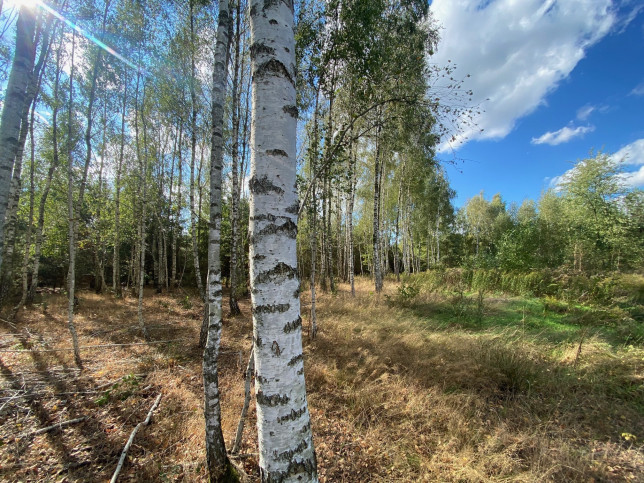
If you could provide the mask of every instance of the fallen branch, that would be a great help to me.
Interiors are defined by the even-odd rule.
[[[31,432],[26,435],[28,437],[37,435],[45,433],[51,431],[55,429],[74,424],[87,420],[87,415],[82,417],[78,418],[61,422],[47,427],[36,430]]]
[[[0,318],[0,322],[1,321],[7,324],[14,329],[17,329],[17,325],[12,322],[3,318]]]
[[[192,339],[178,339],[155,341],[136,343],[108,344],[85,346],[78,347],[81,350],[114,347],[131,346],[152,345],[157,344],[161,344],[180,341],[188,341]],[[35,352],[40,353],[54,352],[73,351],[73,348],[60,348],[58,349],[27,349],[5,350],[0,350],[0,352],[16,353],[27,352],[31,353]]]
[[[152,415],[154,411],[158,406],[160,402],[162,394],[159,394],[156,399],[154,403],[150,409],[145,420],[137,425],[132,432],[121,454],[118,464],[114,473],[109,483],[115,483],[124,463],[128,451],[133,441],[136,434],[141,427],[149,424]]]

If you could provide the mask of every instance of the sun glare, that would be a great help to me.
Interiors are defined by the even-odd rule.
[[[4,4],[8,7],[13,7],[17,9],[23,6],[34,8],[39,4],[41,3],[40,0],[9,0]]]

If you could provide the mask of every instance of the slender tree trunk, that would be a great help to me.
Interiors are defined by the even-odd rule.
[[[435,239],[436,241],[436,252],[435,263],[438,265],[440,262],[440,231],[439,233],[440,227],[440,206],[439,204],[437,208],[436,225]]]
[[[135,96],[135,136],[136,150],[139,166],[139,180],[141,193],[140,208],[139,234],[138,277],[138,299],[137,314],[139,326],[146,341],[149,340],[149,334],[145,325],[143,314],[143,305],[145,274],[146,229],[147,203],[147,150],[145,118],[144,113],[141,117],[143,118],[143,143],[145,147],[145,153],[141,153],[139,129],[139,105],[138,101],[140,77],[140,70],[137,74],[137,82]],[[145,103],[145,82],[143,88],[143,98],[141,110],[143,114]]]
[[[328,181],[327,170],[326,167],[323,171],[323,180],[321,190],[321,196],[322,214],[320,236],[320,276],[321,274],[320,287],[324,293],[328,290],[327,280],[328,271],[327,269],[326,246],[328,242],[326,230],[327,206],[326,200],[328,192],[327,187]]]
[[[232,166],[231,164],[232,178],[231,209],[231,247],[230,270],[230,283],[229,306],[231,316],[235,316],[241,313],[237,300],[238,272],[238,263],[239,227],[239,210],[240,196],[238,166],[239,142],[239,131],[240,123],[239,116],[240,100],[239,77],[240,72],[241,10],[241,0],[237,0],[236,6],[235,23],[235,45],[233,79],[232,88],[232,99],[233,103],[232,110]]]
[[[343,244],[341,243],[342,237],[342,193],[340,189],[338,189],[336,199],[336,236],[337,244],[336,248],[337,258],[336,262],[337,270],[337,274],[338,279],[346,280],[343,270],[344,264],[342,259],[343,251]]]
[[[22,295],[20,301],[14,308],[9,316],[9,320],[13,320],[19,309],[26,301],[28,293],[28,279],[30,254],[33,225],[35,189],[35,151],[33,127],[35,110],[35,102],[31,110],[31,114],[29,123],[30,141],[30,152],[31,150],[29,175],[30,185],[29,208],[28,223],[25,238],[25,247],[22,268],[22,274],[21,278],[22,284]],[[27,123],[23,124],[26,128]]]
[[[373,222],[373,251],[374,253],[373,266],[375,289],[376,293],[380,293],[383,285],[383,277],[381,264],[380,214],[381,177],[382,170],[380,165],[382,161],[380,158],[381,151],[379,135],[380,135],[380,124],[377,129],[376,138],[376,146],[374,170],[374,192],[373,203],[374,207]]]
[[[107,118],[106,112],[107,106],[105,103],[102,119],[103,123],[103,131],[98,178],[98,187],[96,215],[95,238],[94,256],[95,260],[95,289],[97,294],[103,293],[105,286],[104,263],[104,244],[102,234],[102,211],[101,206],[104,202],[103,195],[103,176],[106,142]]]
[[[203,372],[205,405],[204,414],[206,425],[206,452],[210,481],[221,481],[230,470],[221,425],[221,415],[218,376],[218,358],[221,340],[222,322],[222,293],[220,247],[221,236],[222,196],[221,192],[223,160],[223,142],[224,104],[226,96],[226,78],[230,40],[229,31],[231,21],[228,0],[219,0],[219,14],[213,73],[212,113],[210,167],[210,197],[207,289],[208,287],[208,319],[207,338],[203,355]]]
[[[172,228],[172,261],[171,284],[173,290],[177,285],[177,268],[179,244],[178,235],[180,227],[180,220],[182,204],[182,186],[183,182],[182,175],[182,145],[183,121],[180,119],[178,146],[178,170],[177,193],[177,205],[174,216],[175,218]]]
[[[256,398],[260,477],[263,482],[317,481],[317,470],[304,379],[299,291],[296,254],[297,216],[299,209],[295,187],[296,175],[296,132],[297,112],[295,90],[295,45],[293,33],[293,3],[252,0],[250,5],[253,85],[252,160],[250,185],[251,201],[250,231],[251,235],[251,270],[256,380]]]
[[[29,204],[30,208],[30,213],[26,251],[22,272],[22,296],[20,302],[16,307],[20,307],[27,301],[29,289],[27,284],[29,259],[28,253],[31,249],[31,237],[33,230],[33,199],[35,188],[33,177],[35,152],[34,141],[34,118],[36,102],[45,70],[44,67],[49,55],[51,44],[56,33],[51,31],[53,18],[50,14],[42,34],[42,47],[35,66],[29,80],[21,122],[20,137],[18,141],[18,149],[14,166],[6,218],[7,223],[6,232],[6,249],[4,275],[10,275],[12,271],[13,253],[15,246],[15,233],[18,211],[18,205],[20,201],[22,162],[27,134],[29,132],[31,145],[30,194]],[[5,295],[10,286],[9,280],[3,279],[0,297]],[[34,44],[38,43],[41,32],[37,31]],[[14,308],[11,318],[13,318],[18,308]]]
[[[354,253],[353,248],[354,244],[353,221],[353,214],[355,198],[356,184],[356,159],[353,142],[352,142],[350,153],[350,172],[349,176],[350,182],[350,189],[347,214],[347,226],[348,248],[347,258],[348,262],[348,274],[351,287],[351,293],[352,297],[355,297],[355,280]]]
[[[52,110],[52,150],[53,148],[52,160],[47,175],[44,188],[40,199],[38,221],[35,239],[34,260],[32,279],[27,300],[32,301],[38,286],[40,259],[41,250],[43,239],[44,219],[46,203],[51,186],[54,173],[58,167],[60,162],[58,140],[58,120],[59,102],[54,102]],[[61,31],[60,40],[56,54],[56,68],[54,80],[54,88],[53,93],[54,99],[58,99],[60,90],[61,55],[64,38],[64,30]]]
[[[75,362],[79,368],[83,368],[79,347],[77,334],[74,322],[74,309],[76,304],[75,287],[76,238],[76,218],[77,214],[74,208],[74,199],[73,195],[74,187],[74,177],[73,148],[72,144],[73,134],[73,89],[74,67],[75,35],[75,30],[72,35],[72,44],[71,63],[69,87],[69,93],[67,147],[68,169],[68,205],[69,227],[69,266],[67,278],[68,286],[68,326],[72,339]],[[78,205],[80,207],[80,198]]]
[[[316,189],[315,174],[317,167],[319,144],[318,115],[319,101],[319,86],[316,92],[316,96],[313,123],[313,135],[310,159],[310,174],[313,183],[311,196],[310,221],[310,241],[311,257],[310,290],[311,294],[310,323],[310,338],[315,340],[317,333],[316,294],[316,272],[317,250],[317,206]]]
[[[202,301],[206,304],[206,296],[202,282],[198,252],[198,226],[196,217],[195,194],[195,180],[194,175],[197,145],[197,108],[196,79],[196,66],[195,55],[196,41],[194,29],[194,0],[190,0],[190,26],[191,48],[191,77],[189,85],[190,89],[192,111],[191,114],[191,153],[190,176],[190,199],[191,227],[193,262],[197,287]]]
[[[398,200],[396,208],[395,235],[395,240],[393,249],[394,253],[394,270],[397,282],[400,282],[399,257],[398,253],[399,251],[399,235],[400,213],[402,202],[403,183],[404,177],[404,162],[403,164],[400,181],[398,195]]]
[[[35,56],[35,43],[34,38],[36,22],[34,9],[25,5],[20,8],[16,25],[16,45],[10,74],[8,79],[0,123],[0,274],[2,270],[5,236],[5,221],[13,167],[18,148],[21,121],[27,100],[27,91],[33,71]]]
[[[124,68],[123,75],[124,75],[123,84],[124,85],[121,112],[121,124],[120,147],[119,155],[117,165],[114,188],[115,192],[114,232],[113,272],[113,288],[117,297],[122,297],[121,277],[120,268],[120,198],[121,186],[121,178],[124,158],[125,138],[125,121],[127,106],[127,88],[128,84],[127,69]]]

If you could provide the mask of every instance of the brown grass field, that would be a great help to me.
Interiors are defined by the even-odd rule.
[[[640,344],[610,345],[596,336],[588,337],[578,358],[578,341],[555,342],[521,332],[520,313],[515,327],[504,330],[471,330],[456,323],[432,324],[432,312],[392,302],[397,291],[392,281],[386,287],[388,297],[375,298],[369,280],[358,280],[355,300],[341,284],[338,293],[318,296],[318,339],[307,340],[309,292],[303,290],[305,368],[320,480],[328,482],[444,481],[449,482],[563,482],[644,481],[644,350]],[[146,293],[144,313],[153,340],[174,342],[151,345],[112,345],[143,342],[136,321],[136,299],[82,292],[76,321],[81,346],[110,345],[82,350],[85,370],[76,371],[71,351],[50,351],[70,347],[64,294],[43,294],[37,305],[19,311],[16,330],[0,322],[0,481],[108,482],[130,433],[145,417],[158,393],[163,397],[150,425],[139,430],[118,481],[206,481],[202,403],[201,354],[197,344],[202,307],[193,293],[156,294]],[[243,373],[250,348],[252,324],[248,299],[241,301],[242,316],[225,320],[220,373],[224,434],[228,445],[232,441],[243,401]],[[254,410],[251,404],[241,454],[234,460],[256,481],[257,463]],[[86,415],[87,420],[35,436],[34,430]],[[500,296],[487,301],[486,316],[491,316],[508,301]],[[424,304],[445,302],[437,294],[424,295]]]

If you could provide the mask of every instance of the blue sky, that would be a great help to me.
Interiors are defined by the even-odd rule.
[[[483,110],[476,122],[480,129],[466,129],[456,142],[442,145],[438,157],[444,161],[455,161],[454,167],[447,163],[447,172],[452,186],[457,192],[456,205],[460,206],[483,189],[488,199],[499,191],[507,202],[520,202],[526,198],[538,199],[542,191],[556,185],[558,179],[580,159],[586,158],[591,149],[615,154],[618,160],[624,159],[625,181],[630,187],[644,188],[644,3],[640,0],[434,0],[431,7],[435,19],[442,27],[439,48],[432,61],[442,65],[449,60],[457,65],[456,77],[465,79],[464,88],[474,90],[474,102],[479,102]]]

